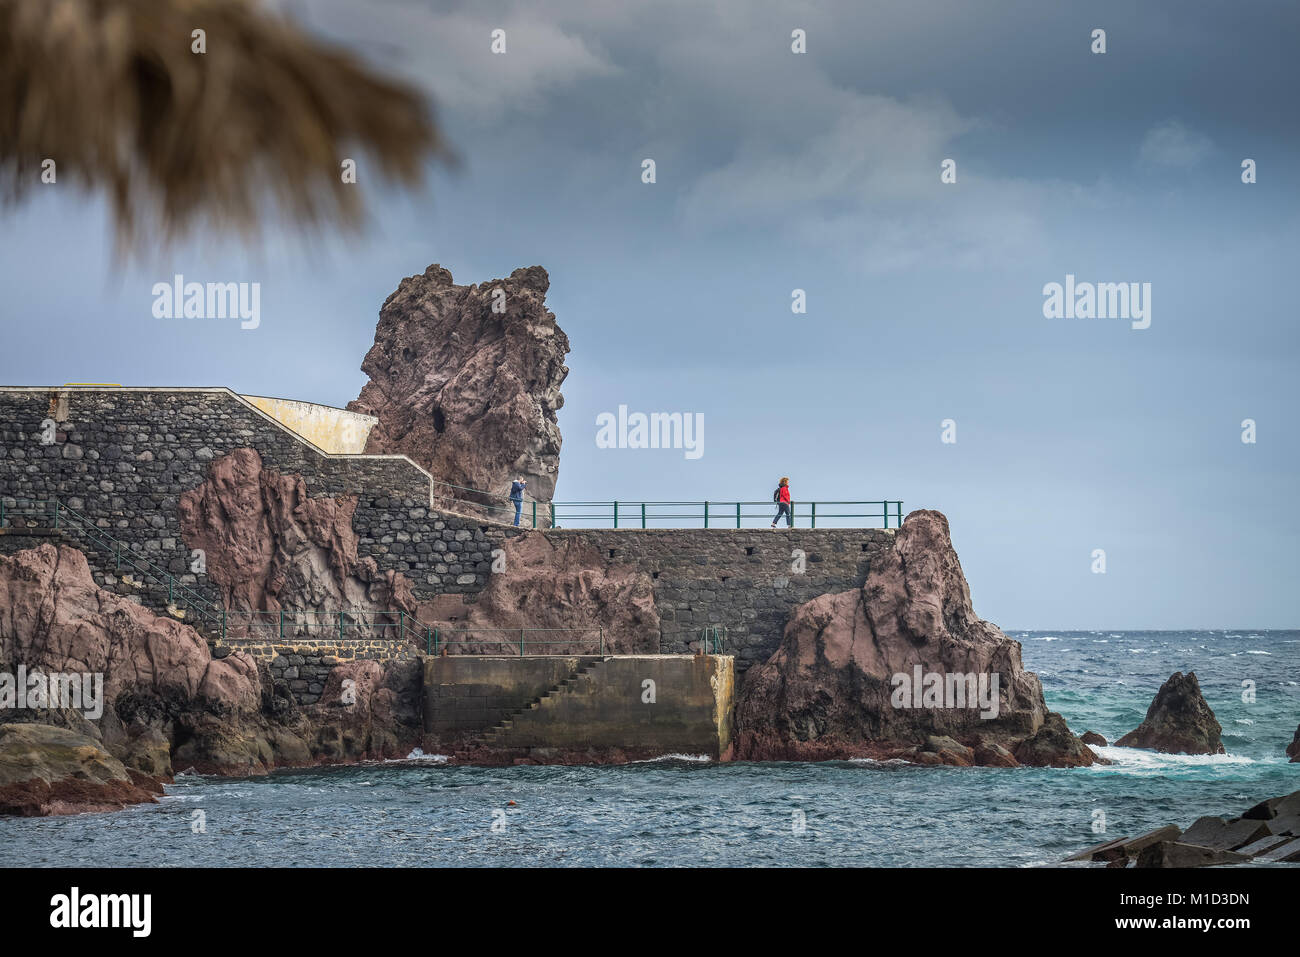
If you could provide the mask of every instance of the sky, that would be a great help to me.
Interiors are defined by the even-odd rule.
[[[380,305],[402,279],[439,262],[465,285],[541,264],[552,278],[547,302],[571,340],[557,501],[768,500],[776,477],[788,474],[796,501],[894,499],[947,514],[978,614],[1008,629],[1295,628],[1298,445],[1296,267],[1300,239],[1299,6],[1290,1],[1229,4],[928,0],[883,3],[656,0],[437,3],[432,0],[288,0],[275,5],[311,30],[428,91],[460,164],[431,167],[426,188],[401,192],[357,166],[371,221],[360,235],[304,235],[273,226],[255,246],[207,235],[120,262],[103,199],[60,186],[0,214],[0,383],[40,385],[77,381],[213,386],[343,406],[358,395]],[[192,280],[261,283],[260,326],[155,319],[152,286],[179,273]],[[705,451],[597,448],[596,416],[618,410],[702,414]],[[1044,286],[1076,282],[1150,284],[1150,327],[1115,318],[1046,318]],[[1244,159],[1255,160],[1256,183],[1242,182]],[[793,30],[805,31],[806,53],[792,52]],[[505,53],[491,52],[495,29],[505,30]],[[807,312],[792,312],[794,290],[804,290]],[[940,179],[945,160],[955,163],[955,183]],[[654,159],[655,182],[643,182],[644,160]]]

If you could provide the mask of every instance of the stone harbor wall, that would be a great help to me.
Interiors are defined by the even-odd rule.
[[[725,629],[725,653],[736,657],[735,669],[742,673],[754,663],[765,661],[779,646],[783,630],[794,607],[820,595],[862,586],[872,559],[890,548],[896,531],[882,529],[697,529],[548,530],[545,534],[552,539],[574,537],[592,545],[612,561],[630,564],[650,575],[661,622],[661,653],[678,654],[692,651],[704,628],[718,626]]]
[[[284,681],[299,704],[311,704],[319,701],[330,671],[341,664],[357,659],[367,659],[380,661],[407,660],[417,657],[421,649],[414,643],[377,639],[300,640],[287,643],[244,641],[212,642],[212,658],[221,660],[237,649],[267,663],[272,677],[277,682]]]
[[[265,469],[302,477],[308,497],[356,495],[352,521],[359,559],[372,558],[381,573],[401,572],[418,601],[458,594],[471,603],[491,576],[492,552],[519,529],[431,508],[431,476],[405,456],[328,454],[230,389],[68,388],[0,388],[0,494],[8,512],[8,528],[0,530],[0,553],[31,547],[36,541],[18,525],[42,525],[14,510],[16,500],[58,499],[101,530],[215,603],[220,592],[203,573],[191,571],[191,553],[181,533],[178,506],[182,495],[207,480],[209,463],[241,448],[256,449]],[[778,646],[792,608],[817,596],[861,586],[873,559],[890,548],[894,531],[879,529],[554,529],[543,533],[558,540],[577,539],[650,577],[662,625],[659,651],[681,654],[695,649],[704,628],[720,627],[738,673],[767,658]],[[63,540],[85,550],[98,584],[165,611],[166,589],[132,580],[75,528],[63,530]]]
[[[358,557],[373,557],[381,570],[397,569],[409,578],[417,597],[481,590],[490,568],[490,541],[481,522],[449,514],[432,514],[429,475],[404,456],[328,455],[238,395],[226,389],[0,389],[0,491],[12,513],[13,499],[44,500],[57,496],[61,502],[178,579],[215,600],[218,595],[201,574],[191,573],[191,557],[180,531],[178,505],[181,495],[206,480],[208,463],[239,448],[256,448],[266,469],[302,477],[309,496],[357,494],[353,525],[359,538]],[[129,595],[111,566],[91,558],[99,583]]]

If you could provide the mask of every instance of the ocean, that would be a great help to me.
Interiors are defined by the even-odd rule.
[[[1175,671],[1194,670],[1224,730],[1225,756],[1173,756],[1113,747],[1097,748],[1113,765],[1071,770],[922,767],[896,762],[714,763],[689,754],[624,766],[479,768],[450,766],[437,755],[352,767],[285,771],[246,780],[180,775],[159,803],[114,813],[38,819],[0,819],[0,866],[1049,866],[1087,845],[1171,823],[1185,827],[1202,814],[1237,814],[1260,799],[1300,789],[1300,764],[1288,764],[1284,751],[1300,722],[1300,631],[1228,631],[1170,632],[1008,632],[1023,643],[1025,667],[1040,674],[1049,706],[1063,714],[1076,734],[1093,729],[1111,741],[1139,724],[1159,685]]]

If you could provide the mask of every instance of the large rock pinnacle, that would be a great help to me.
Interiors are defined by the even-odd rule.
[[[374,344],[361,365],[370,378],[349,410],[379,417],[365,447],[368,453],[403,453],[430,471],[438,481],[491,492],[492,504],[504,506],[512,479],[520,474],[528,481],[528,499],[551,502],[557,478],[561,440],[556,414],[563,404],[560,387],[569,370],[563,361],[571,346],[544,303],[550,277],[540,265],[516,269],[509,278],[468,286],[454,285],[450,272],[435,263],[420,276],[406,278],[382,306]]]

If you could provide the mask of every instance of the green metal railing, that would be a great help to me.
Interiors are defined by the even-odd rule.
[[[701,652],[708,654],[723,654],[727,637],[727,631],[725,626],[708,626],[701,630],[699,645]]]
[[[776,513],[776,503],[754,501],[742,502],[711,501],[695,502],[613,502],[552,503],[551,507],[558,528],[558,517],[562,512],[568,524],[578,523],[582,527],[645,528],[668,528],[701,527],[707,529],[762,527],[772,524]],[[884,500],[880,501],[835,501],[791,503],[791,521],[817,529],[819,520],[825,528],[829,519],[832,527],[841,519],[868,519],[881,522],[884,528],[901,527],[903,501]],[[779,527],[786,527],[783,515]]]
[[[217,606],[200,593],[179,581],[174,575],[145,558],[127,544],[114,538],[87,517],[69,507],[57,498],[42,500],[11,499],[15,505],[9,506],[0,496],[0,528],[4,528],[14,519],[33,518],[49,521],[48,527],[56,531],[61,530],[73,531],[97,548],[113,557],[116,571],[121,572],[126,569],[167,589],[169,606],[185,610],[187,618],[191,615],[208,624],[215,624]]]
[[[603,628],[540,628],[494,629],[467,628],[463,629],[431,629],[425,653],[436,656],[451,645],[490,646],[514,649],[518,648],[520,657],[527,654],[527,647],[582,644],[593,645],[599,655],[605,655]],[[504,636],[500,639],[472,640],[456,636],[469,634],[498,634]],[[539,634],[561,634],[566,637],[537,640],[530,637]],[[575,637],[576,632],[586,634],[586,638]],[[572,652],[557,652],[554,654],[572,654]]]
[[[758,501],[714,501],[690,502],[628,502],[624,501],[539,503],[535,501],[524,501],[521,513],[521,525],[533,528],[559,528],[561,514],[569,525],[579,527],[646,528],[675,528],[688,527],[721,528],[761,527],[772,523],[777,503]],[[902,500],[838,501],[791,502],[792,521],[816,528],[819,521],[833,525],[844,519],[879,521],[884,528],[902,527]],[[489,518],[507,523],[513,523],[514,502],[506,497],[481,490],[434,481],[434,506],[454,510],[459,506],[469,505],[489,513]]]

